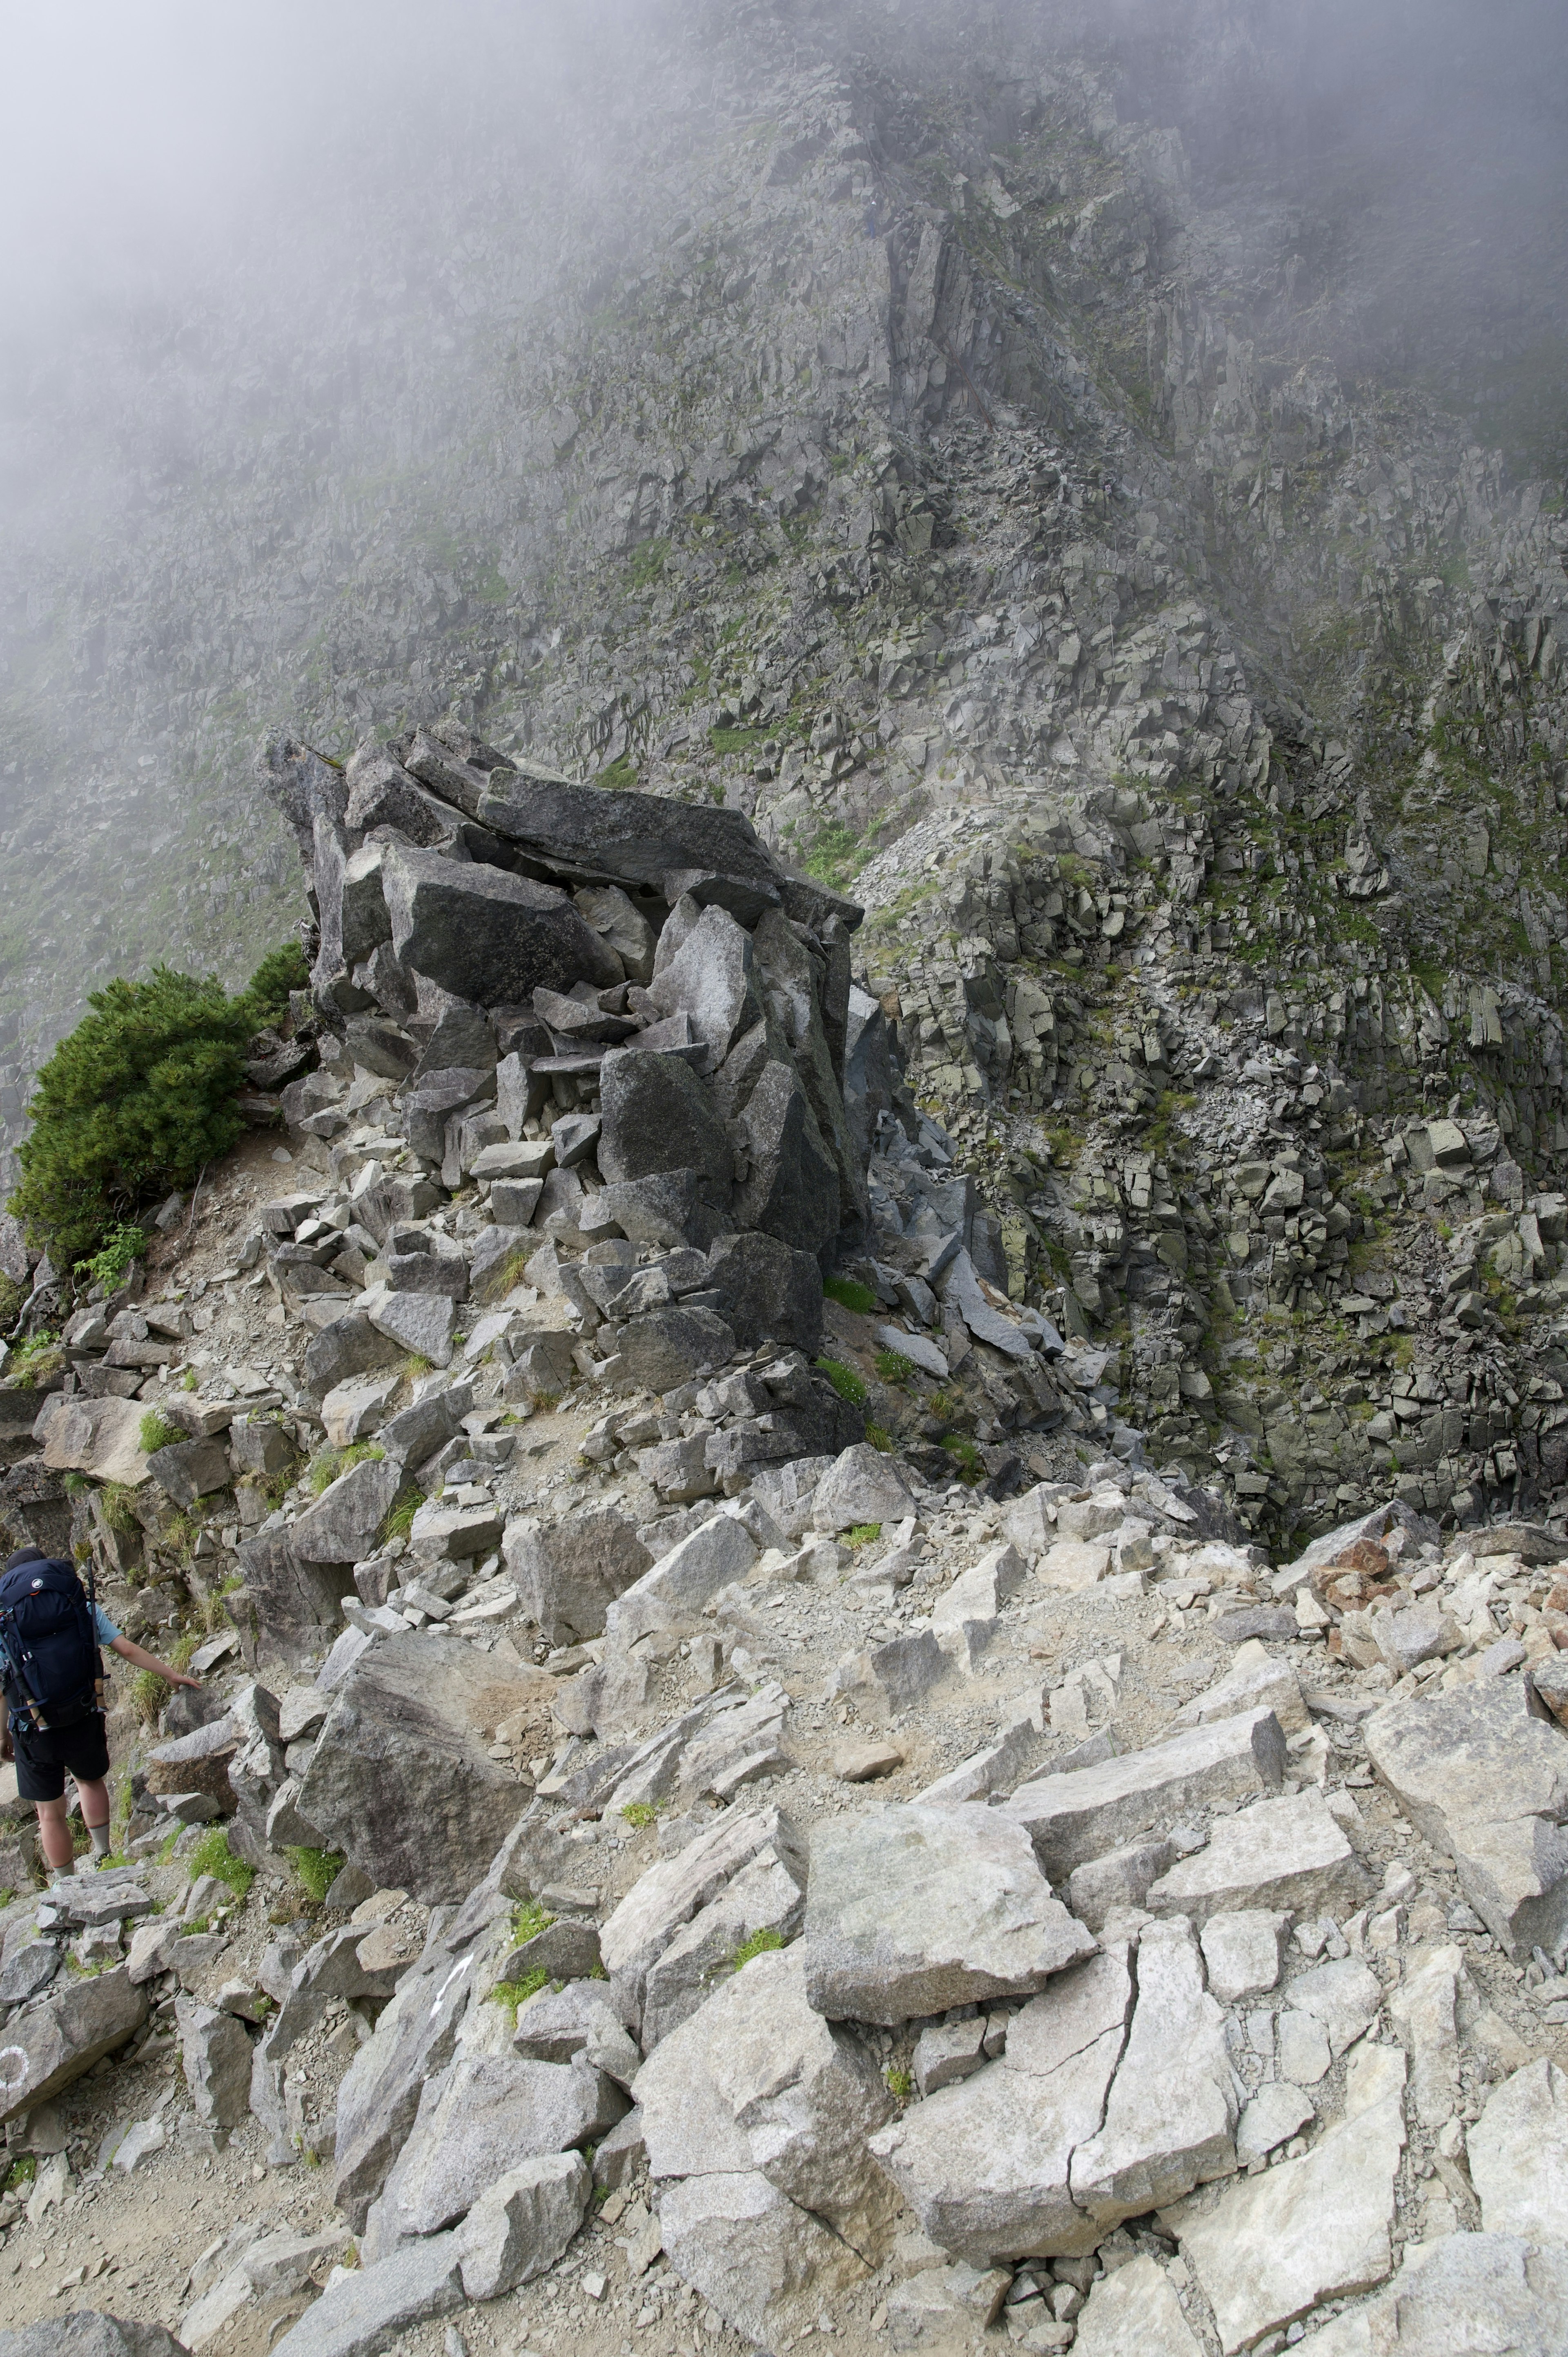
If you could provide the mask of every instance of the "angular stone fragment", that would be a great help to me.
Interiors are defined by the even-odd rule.
[[[1186,1704],[1176,1716],[1177,1727],[1200,1725],[1253,1708],[1272,1708],[1287,1736],[1307,1730],[1311,1719],[1292,1664],[1271,1654],[1262,1641],[1254,1639],[1240,1645],[1230,1671],[1212,1686]]]
[[[338,2087],[333,2199],[356,2233],[362,2230],[370,2204],[377,2198],[413,2123],[424,2085],[446,2067],[477,1973],[474,1953],[454,1955],[438,1945],[431,1956],[410,1968],[379,2018],[371,2040],[358,2050]]]
[[[1003,2060],[929,2098],[871,2139],[871,2151],[893,2177],[932,2240],[977,2267],[1027,2255],[1076,2254],[1093,2249],[1105,2232],[1072,2201],[1069,2180],[1073,2154],[1100,2127],[1133,2003],[1133,1982],[1124,1949],[1118,1947],[1065,1973],[1013,2018]]]
[[[456,2235],[445,2233],[410,2242],[372,2265],[340,2273],[295,2326],[273,2344],[273,2357],[375,2357],[412,2326],[452,2312],[464,2304]]]
[[[1169,2276],[1151,2256],[1141,2255],[1097,2281],[1079,2319],[1075,2349],[1080,2357],[1198,2357],[1202,2345],[1187,2323]]]
[[[1126,2047],[1108,2102],[1103,2128],[1076,2150],[1070,2179],[1074,2200],[1107,2232],[1124,2217],[1172,2201],[1193,2187],[1235,2169],[1233,2136],[1239,2109],[1226,2050],[1220,2007],[1203,1991],[1201,1962],[1186,1924],[1150,1924],[1140,1938],[1137,1958],[1138,1998]]]
[[[89,1978],[66,1983],[39,2003],[14,2016],[0,2034],[0,2121],[45,2103],[102,2058],[126,2043],[147,2016],[147,1998],[144,1988],[133,1985],[124,1965]]]
[[[140,1443],[140,1429],[147,1410],[138,1402],[111,1396],[95,1399],[53,1392],[46,1397],[33,1426],[34,1437],[42,1446],[42,1465],[48,1471],[77,1471],[102,1481],[135,1486],[147,1477],[148,1458]]]
[[[1461,2233],[1408,2244],[1401,2271],[1374,2298],[1342,2314],[1296,2345],[1309,2357],[1561,2357],[1563,2317],[1568,2313],[1568,2255],[1560,2244],[1536,2244],[1521,2237],[1499,2233]]]
[[[1155,1746],[1075,1770],[1048,1774],[1022,1786],[1001,1810],[1030,1831],[1043,1867],[1052,1879],[1065,1879],[1075,1867],[1151,1830],[1162,1829],[1220,1799],[1240,1799],[1278,1790],[1285,1760],[1284,1739],[1273,1712],[1260,1708],[1178,1736]]]
[[[753,1350],[765,1342],[797,1349],[813,1359],[821,1348],[823,1309],[822,1273],[814,1258],[771,1235],[753,1232],[718,1237],[708,1255],[707,1282],[718,1294],[717,1313],[733,1330],[737,1347]]]
[[[830,2017],[893,2024],[970,2002],[1039,1990],[1049,1975],[1093,1953],[1093,1938],[1052,1895],[1025,1833],[983,1806],[933,1808],[909,1803],[824,1821],[813,1838],[804,1942],[806,1983],[811,2005]]]
[[[761,1017],[761,1003],[753,975],[753,949],[750,936],[725,909],[712,905],[704,910],[671,958],[658,967],[647,996],[666,1016],[684,1011],[697,1038],[708,1047],[713,1066],[720,1063],[740,1034]]]
[[[337,1696],[300,1787],[298,1808],[322,1836],[370,1876],[375,1888],[403,1888],[426,1903],[460,1900],[479,1880],[520,1812],[523,1794],[511,1772],[489,1759],[489,1730],[531,1700],[528,1682],[500,1673],[460,1638],[428,1631],[380,1642],[356,1663]]]
[[[895,2108],[872,2057],[852,2034],[831,2027],[808,2005],[799,1947],[754,1957],[660,2043],[638,2076],[638,2096],[651,2174],[656,2180],[757,2169],[782,2193],[825,2221],[865,2258],[881,2256],[895,2201],[890,2187],[867,2161],[866,2138],[887,2120]]]
[[[1143,1907],[1151,1884],[1170,1866],[1176,1855],[1169,1842],[1159,1836],[1147,1836],[1075,1868],[1068,1883],[1068,1901],[1074,1914],[1097,1934],[1112,1908]]]
[[[1331,2298],[1366,2290],[1383,2281],[1391,2270],[1395,2180],[1405,2139],[1402,2107],[1404,2057],[1395,2047],[1363,2047],[1348,2067],[1344,2116],[1307,2154],[1227,2189],[1214,2207],[1182,2230],[1182,2255],[1197,2271],[1212,2309],[1226,2357]]]
[[[447,1297],[433,1293],[389,1292],[377,1288],[362,1297],[363,1313],[372,1327],[398,1350],[425,1359],[432,1366],[444,1367],[450,1363],[456,1324],[456,1304]]]
[[[584,979],[603,987],[624,978],[620,962],[581,917],[564,891],[487,865],[457,862],[433,852],[392,845],[382,862],[381,877],[398,963],[471,1004],[527,1006],[539,985],[564,991]]]
[[[864,2282],[867,2268],[852,2248],[812,2214],[784,2195],[758,2170],[737,2170],[691,2177],[664,2186],[659,2200],[659,2220],[665,2255],[674,2272],[703,2296],[725,2320],[759,2348],[778,2347],[815,2320],[834,2297]]]
[[[516,1518],[506,1526],[504,1558],[523,1603],[551,1646],[567,1645],[603,1634],[607,1609],[651,1566],[652,1558],[626,1517],[610,1508],[579,1514],[547,1530],[534,1518]]]
[[[560,873],[658,895],[671,903],[689,892],[697,905],[725,907],[744,924],[752,924],[781,898],[780,871],[746,818],[737,811],[649,795],[499,772],[472,812],[481,823]]]
[[[1338,1918],[1355,1911],[1369,1886],[1344,1832],[1317,1792],[1309,1792],[1259,1803],[1215,1824],[1206,1848],[1176,1862],[1149,1890],[1146,1904],[1155,1914],[1184,1914],[1198,1924],[1223,1910],[1289,1910],[1304,1917],[1328,1914]]]
[[[1219,2002],[1230,2004],[1240,1998],[1273,1988],[1278,1983],[1284,1942],[1290,1930],[1288,1915],[1263,1910],[1211,1911],[1202,1928],[1201,1942],[1208,1989]]]
[[[676,2027],[690,2017],[733,1968],[733,1958],[745,1943],[764,1932],[787,1943],[798,1934],[804,1918],[803,1869],[788,1845],[768,1845],[753,1857],[695,1917],[676,1933],[647,1973],[641,2022],[642,2045],[648,2053]]]
[[[1455,1945],[1444,1945],[1412,1962],[1399,1985],[1389,1996],[1389,2012],[1411,2055],[1411,2093],[1418,2121],[1428,2128],[1441,2128],[1454,2114],[1460,2097],[1458,2004],[1465,1963],[1464,1952]]]
[[[671,1307],[632,1319],[621,1329],[618,1345],[625,1383],[655,1392],[667,1391],[702,1375],[705,1371],[723,1367],[735,1351],[734,1331],[709,1309]]]
[[[1568,1745],[1563,1728],[1531,1715],[1522,1679],[1498,1678],[1387,1706],[1366,1723],[1368,1751],[1372,1767],[1426,1838],[1442,1853],[1453,1856],[1466,1898],[1511,1958],[1524,1962],[1537,1943],[1552,1952],[1568,1931]]]
[[[226,1488],[232,1478],[226,1451],[214,1438],[199,1438],[179,1442],[156,1450],[145,1459],[148,1475],[183,1509],[190,1509],[200,1498]]]
[[[242,2022],[233,2015],[199,2003],[183,1994],[176,1999],[176,2015],[180,2033],[185,2080],[198,2117],[208,2128],[226,2136],[247,2115],[252,2072],[252,2046]]]
[[[464,2294],[471,2302],[491,2300],[542,2274],[563,2254],[581,2225],[593,2188],[592,2174],[579,2151],[535,2157],[507,2171],[475,2202],[456,2233],[455,2245],[460,2264]]]
[[[489,2054],[459,2057],[424,2087],[413,2128],[387,2183],[383,2198],[387,2225],[399,2233],[428,2234],[464,2217],[486,2189],[520,2162],[568,2149],[595,2138],[621,2116],[628,2104],[618,2088],[583,2058],[563,2065]]]
[[[793,1857],[799,1849],[786,1819],[773,1810],[725,1812],[713,1827],[672,1857],[648,1868],[600,1928],[600,1950],[605,1967],[636,2009],[630,2019],[640,2014],[646,1975],[682,1927],[715,1899],[736,1874],[761,1852],[777,1844],[781,1856]]]
[[[1243,2169],[1290,2140],[1315,2119],[1313,2101],[1287,2080],[1266,2081],[1242,2110],[1236,2135],[1237,2165]]]
[[[329,1484],[314,1504],[296,1518],[290,1534],[293,1550],[302,1562],[353,1564],[371,1554],[380,1528],[395,1500],[403,1480],[403,1467],[392,1458],[380,1456],[362,1459]]]
[[[970,2352],[985,2345],[981,2336],[996,2321],[1011,2279],[1005,2268],[981,2269],[961,2261],[953,2266],[926,2267],[896,2287],[887,2301],[887,2333],[896,2352],[921,2352],[921,2357],[970,2357]]]
[[[1568,2075],[1543,2056],[1515,2073],[1494,2091],[1466,2139],[1471,2179],[1481,2204],[1483,2229],[1489,2233],[1515,2232],[1534,2243],[1568,2243]]]
[[[0,2357],[188,2357],[187,2344],[174,2339],[161,2323],[118,2318],[104,2312],[78,2309],[70,2315],[0,2332]]]
[[[817,1254],[839,1231],[841,1206],[840,1171],[806,1093],[792,1067],[772,1061],[766,1066],[738,1120],[746,1142],[748,1175],[736,1190],[736,1203],[740,1224],[761,1231],[806,1254]]]
[[[614,1631],[618,1642],[629,1645],[654,1630],[674,1627],[698,1618],[704,1604],[722,1588],[744,1577],[757,1559],[757,1547],[744,1523],[733,1513],[722,1511],[683,1539],[626,1587],[608,1609],[606,1624]]]
[[[685,1169],[695,1170],[719,1203],[727,1199],[733,1176],[733,1151],[703,1082],[681,1060],[631,1049],[606,1057],[601,1077],[602,1127],[598,1154],[600,1172],[607,1183],[638,1181],[657,1174]]]
[[[914,1499],[894,1463],[885,1453],[862,1441],[843,1450],[816,1484],[811,1518],[817,1530],[834,1532],[868,1523],[894,1524],[917,1511]]]

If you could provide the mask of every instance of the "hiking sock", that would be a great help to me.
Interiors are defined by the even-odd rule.
[[[111,1849],[111,1828],[106,1821],[103,1824],[88,1827],[94,1858],[101,1858],[107,1856]]]

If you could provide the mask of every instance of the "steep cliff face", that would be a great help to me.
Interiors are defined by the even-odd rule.
[[[1102,1422],[1144,1433],[1154,1459],[1222,1470],[1256,1522],[1321,1518],[1391,1479],[1434,1512],[1555,1487],[1568,1471],[1568,1361],[1556,1275],[1568,1139],[1560,1013],[1568,903],[1568,593],[1553,371],[1563,191],[1527,137],[1501,144],[1483,219],[1524,224],[1505,264],[1457,235],[1494,117],[1466,116],[1466,152],[1408,90],[1369,169],[1370,76],[1357,113],[1270,11],[1194,7],[1158,31],[1018,12],[711,8],[606,61],[572,173],[530,178],[526,162],[379,192],[360,283],[306,282],[283,336],[238,285],[200,317],[139,322],[88,382],[62,378],[39,445],[82,431],[103,493],[74,537],[12,551],[5,685],[1,1112],[14,1139],[27,1073],[96,978],[156,955],[238,972],[300,911],[293,852],[249,776],[255,735],[283,721],[328,757],[451,712],[517,759],[744,811],[776,853],[865,902],[865,978],[893,1020],[915,1095],[947,1124],[994,1212],[998,1278],[1112,1349]]]

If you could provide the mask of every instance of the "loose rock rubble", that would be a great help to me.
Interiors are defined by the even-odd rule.
[[[206,1608],[205,1686],[173,1699],[129,1782],[128,1863],[14,1900],[0,1920],[0,2089],[13,2151],[51,2156],[5,2221],[8,2252],[192,2164],[247,2185],[319,2179],[306,2212],[242,2220],[137,2302],[195,2352],[377,2352],[465,2311],[465,2330],[651,2330],[775,2348],[820,2330],[867,2349],[1187,2350],[1422,2346],[1436,2284],[1499,2281],[1528,2332],[1561,2272],[1568,2003],[1568,1744],[1551,1616],[1512,1635],[1515,1607],[1568,1582],[1568,1541],[1539,1523],[1444,1533],[1398,1498],[1273,1564],[1223,1502],[1128,1443],[1099,1458],[1073,1351],[975,1268],[976,1212],[944,1179],[945,1137],[914,1105],[851,975],[854,906],[790,881],[741,821],[515,777],[489,749],[451,729],[358,754],[343,778],[300,750],[274,770],[315,862],[318,1060],[287,1092],[286,1191],[266,1192],[264,1145],[234,1174],[229,1230],[78,1321],[71,1383],[38,1411],[38,1473],[88,1476],[61,1503],[130,1626]],[[841,1279],[889,1250],[854,1137],[893,1138],[943,1205],[920,1246],[954,1374],[1009,1410],[1009,1444],[946,1449],[877,1422],[896,1312]],[[496,934],[448,907],[518,874],[352,823],[371,794],[456,831],[466,809],[530,861]],[[156,2086],[177,2050],[178,2076],[92,2143],[94,2092]],[[159,1354],[133,1397],[107,1389],[115,1330]],[[302,1854],[327,1855],[325,1903],[285,1897]],[[376,963],[343,962],[349,909]]]

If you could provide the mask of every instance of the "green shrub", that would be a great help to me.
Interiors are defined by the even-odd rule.
[[[840,1275],[832,1275],[824,1280],[824,1294],[850,1311],[862,1315],[870,1315],[878,1307],[878,1297],[873,1290],[858,1281]]]
[[[149,1456],[165,1448],[186,1440],[190,1437],[183,1428],[167,1419],[158,1408],[152,1408],[141,1416],[138,1431],[139,1447]]]
[[[738,1972],[752,1959],[763,1953],[781,1950],[784,1944],[781,1934],[775,1929],[766,1928],[755,1932],[737,1946],[730,1959],[733,1968]]]
[[[510,1934],[515,1945],[521,1946],[537,1937],[556,1920],[537,1899],[531,1899],[519,1904],[512,1913]]]
[[[7,1333],[15,1327],[27,1298],[27,1289],[8,1276],[0,1275],[0,1334]]]
[[[333,1481],[361,1461],[383,1459],[385,1452],[379,1445],[368,1442],[359,1442],[341,1448],[328,1445],[316,1454],[307,1469],[306,1480],[314,1495],[320,1496]]]
[[[191,1850],[189,1866],[192,1880],[204,1874],[212,1876],[227,1884],[242,1900],[248,1895],[255,1878],[255,1870],[231,1852],[227,1831],[220,1826],[211,1828]]]
[[[902,1385],[908,1383],[916,1372],[914,1362],[903,1354],[893,1350],[885,1350],[877,1352],[874,1361],[878,1377],[885,1383],[893,1385]]]
[[[244,1046],[259,1026],[251,998],[230,999],[215,977],[197,978],[160,965],[145,983],[116,981],[89,997],[90,1013],[42,1067],[28,1109],[34,1127],[18,1151],[23,1178],[9,1204],[35,1243],[47,1248],[57,1266],[68,1267],[96,1253],[127,1210],[150,1194],[193,1184],[205,1164],[230,1151],[244,1126],[232,1100],[244,1077]]]
[[[343,1856],[332,1850],[288,1846],[285,1852],[296,1878],[309,1899],[318,1904],[324,1902],[328,1892],[345,1863]]]
[[[63,1370],[65,1362],[64,1354],[58,1337],[52,1330],[45,1329],[28,1339],[12,1353],[7,1362],[7,1377],[12,1383],[26,1385],[44,1385]]]
[[[881,1536],[882,1525],[878,1521],[851,1527],[843,1534],[850,1546],[857,1548],[875,1543]]]
[[[865,1437],[867,1443],[882,1453],[894,1454],[896,1445],[893,1436],[878,1424],[867,1423]]]
[[[816,1361],[817,1371],[823,1375],[842,1399],[853,1405],[864,1405],[868,1396],[867,1388],[863,1379],[850,1368],[836,1361],[823,1357]]]
[[[130,1683],[129,1696],[132,1707],[144,1727],[150,1730],[155,1727],[168,1691],[166,1683],[158,1673],[148,1669],[138,1669]]]
[[[74,1273],[80,1286],[101,1286],[105,1295],[118,1291],[137,1262],[145,1258],[148,1239],[141,1226],[121,1222],[111,1228],[97,1254],[77,1263]]]
[[[298,942],[281,945],[266,954],[252,974],[244,992],[235,1005],[248,1006],[252,1033],[274,1025],[288,1013],[290,992],[309,987],[309,967]]]
[[[656,1822],[657,1812],[654,1806],[646,1803],[632,1803],[625,1805],[619,1813],[627,1824],[637,1830],[643,1830]]]
[[[897,2066],[888,2066],[885,2072],[885,2078],[890,2093],[900,2103],[907,2103],[914,2092],[914,2080],[908,2069]]]
[[[424,1500],[417,1491],[412,1491],[408,1494],[396,1501],[384,1518],[378,1534],[378,1544],[384,1545],[395,1537],[406,1541],[411,1537],[414,1518]]]

